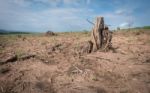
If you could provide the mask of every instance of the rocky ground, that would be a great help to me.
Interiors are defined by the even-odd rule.
[[[0,93],[150,93],[150,31],[138,31],[134,32],[130,31],[123,32],[114,32],[112,42],[113,49],[107,52],[101,52],[99,51],[90,53],[90,54],[81,52],[82,50],[80,46],[90,39],[90,34],[86,32],[66,33],[60,33],[54,36],[34,35],[6,35],[0,36]]]

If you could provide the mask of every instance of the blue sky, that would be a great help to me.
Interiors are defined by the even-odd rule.
[[[139,26],[150,25],[150,10],[149,3],[150,5],[150,0],[0,0],[0,29],[12,30],[23,31],[27,31],[44,32],[48,30],[57,31],[67,31],[86,30],[90,30],[93,26],[87,22],[86,19],[90,19],[93,23],[95,21],[95,17],[99,16],[103,16],[106,24],[111,25],[109,29],[116,29],[114,28],[119,27],[124,28],[129,26],[127,25],[131,25],[132,27]]]

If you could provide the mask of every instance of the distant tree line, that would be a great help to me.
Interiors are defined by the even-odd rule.
[[[31,34],[28,32],[0,32],[0,34]]]
[[[135,29],[150,29],[150,26],[144,26],[142,27],[135,27]]]
[[[13,31],[8,31],[1,29],[0,28],[0,33],[1,35],[14,34],[30,34],[30,32],[25,32]]]

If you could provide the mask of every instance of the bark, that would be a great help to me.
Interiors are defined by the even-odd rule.
[[[98,17],[97,16],[96,21],[92,30],[92,38],[93,46],[93,50],[104,50],[108,49],[111,43],[111,40],[112,36],[109,30],[108,31],[108,27],[104,25],[104,18],[102,17]]]

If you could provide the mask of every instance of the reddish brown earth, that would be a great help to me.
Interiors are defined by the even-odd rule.
[[[150,31],[139,31],[137,32],[114,32],[112,42],[113,49],[107,52],[100,52],[100,51],[89,53],[91,54],[84,53],[80,53],[80,46],[84,42],[90,40],[90,36],[89,33],[61,33],[56,36],[34,35],[20,35],[22,36],[12,35],[0,36],[0,93],[150,93]]]

